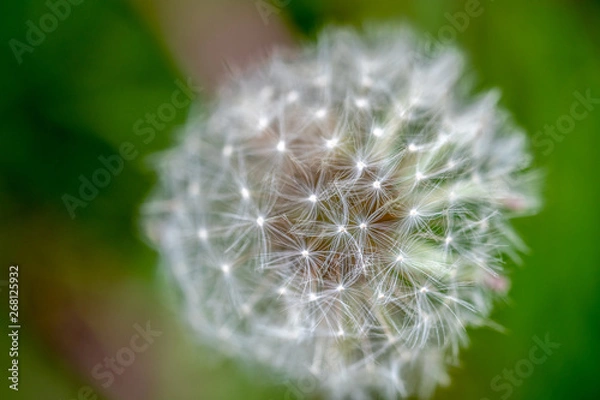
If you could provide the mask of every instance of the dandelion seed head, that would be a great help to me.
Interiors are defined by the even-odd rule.
[[[159,165],[159,189],[147,208],[146,220],[164,263],[181,291],[183,313],[199,336],[234,356],[283,372],[293,379],[316,378],[324,398],[362,400],[377,392],[386,400],[416,396],[426,397],[448,379],[447,370],[468,338],[465,330],[487,324],[494,300],[508,291],[509,283],[500,254],[514,255],[519,242],[507,218],[536,211],[537,195],[528,185],[536,174],[527,167],[526,137],[498,105],[496,92],[466,98],[462,77],[462,57],[454,48],[427,53],[409,30],[384,28],[359,34],[342,28],[325,31],[317,43],[292,55],[282,52],[223,85],[206,115],[191,117],[179,144],[163,155]]]

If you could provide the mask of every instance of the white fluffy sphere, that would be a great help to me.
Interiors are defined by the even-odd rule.
[[[416,394],[427,397],[439,383],[447,383],[446,366],[454,362],[460,346],[466,343],[465,327],[485,324],[494,298],[503,295],[508,282],[504,275],[502,254],[514,255],[518,239],[507,224],[509,217],[533,211],[537,203],[530,187],[526,138],[497,106],[495,91],[469,100],[460,79],[463,61],[457,50],[423,51],[409,31],[382,29],[361,34],[335,28],[324,33],[316,44],[297,52],[278,52],[258,68],[237,75],[220,92],[205,114],[191,116],[178,145],[163,156],[159,168],[160,190],[148,207],[148,219],[165,265],[172,271],[183,294],[182,308],[199,335],[237,357],[259,361],[297,378],[313,377],[330,398],[364,399],[376,392],[389,399]]]

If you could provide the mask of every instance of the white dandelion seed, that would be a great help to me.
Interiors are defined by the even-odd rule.
[[[289,92],[286,98],[286,100],[290,103],[292,103],[298,100],[299,96],[299,93],[296,91],[293,91]]]
[[[198,238],[202,240],[204,240],[208,239],[208,231],[204,228],[200,228],[198,231]]]
[[[259,129],[263,129],[267,127],[269,123],[269,120],[265,117],[260,117],[258,121],[257,125]]]
[[[286,147],[286,145],[285,141],[281,140],[282,141],[279,141],[276,147],[277,151],[281,152],[285,151]]]
[[[161,158],[158,204],[178,204],[170,209],[149,205],[146,217],[163,259],[183,293],[185,314],[199,335],[235,357],[249,359],[285,373],[293,379],[317,379],[323,398],[356,400],[370,398],[375,393],[388,400],[413,396],[428,397],[439,384],[448,382],[447,365],[456,362],[457,350],[467,342],[465,328],[486,325],[495,298],[504,294],[509,284],[499,253],[514,255],[518,242],[507,217],[535,212],[536,194],[528,184],[536,173],[526,169],[526,137],[496,104],[496,93],[465,99],[461,78],[462,58],[456,50],[420,51],[420,44],[408,30],[382,29],[366,33],[364,38],[350,30],[328,30],[317,43],[290,57],[278,52],[265,64],[243,73],[222,88],[206,116],[191,118],[181,143]]]
[[[335,138],[331,138],[331,139],[326,140],[326,146],[328,149],[332,149],[338,145],[339,139]]]
[[[226,157],[228,157],[233,153],[233,149],[232,146],[228,145],[225,145],[222,150],[222,155]]]
[[[356,106],[357,107],[363,109],[368,107],[369,103],[367,99],[363,98],[356,98],[354,102]]]
[[[383,129],[379,127],[375,127],[374,129],[373,127],[372,133],[374,136],[379,137],[383,135],[384,131]]]
[[[240,194],[241,193],[243,199],[249,199],[250,195],[250,193],[248,189],[244,187],[240,190]]]

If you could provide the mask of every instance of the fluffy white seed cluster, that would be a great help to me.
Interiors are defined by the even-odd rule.
[[[237,357],[261,361],[297,379],[314,379],[329,398],[366,399],[377,393],[388,399],[412,395],[429,396],[437,385],[447,383],[446,367],[455,361],[460,346],[466,344],[465,327],[486,324],[494,298],[503,294],[508,284],[502,266],[502,254],[512,255],[520,243],[506,221],[515,215],[531,212],[537,204],[531,191],[525,138],[496,106],[497,93],[489,93],[468,101],[460,77],[463,61],[455,49],[425,53],[409,31],[380,29],[360,35],[352,31],[335,29],[325,32],[316,45],[297,52],[278,52],[263,66],[239,75],[221,91],[207,115],[193,116],[184,130],[180,144],[163,156],[160,165],[160,191],[147,210],[152,234],[157,242],[165,264],[171,269],[182,291],[184,312],[202,337]]]

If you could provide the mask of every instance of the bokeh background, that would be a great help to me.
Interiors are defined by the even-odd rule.
[[[169,146],[189,110],[182,106],[155,128],[152,141],[136,134],[136,122],[172,100],[173,93],[191,77],[202,90],[192,96],[205,105],[232,56],[246,62],[258,44],[311,41],[325,24],[340,23],[359,26],[365,22],[406,21],[431,38],[446,40],[465,49],[478,91],[496,87],[502,91],[502,103],[534,140],[535,164],[545,172],[543,212],[514,222],[530,249],[521,266],[508,264],[513,282],[509,301],[498,306],[493,318],[506,329],[502,334],[490,329],[471,330],[472,345],[463,352],[461,366],[452,369],[452,385],[437,391],[435,399],[600,399],[600,267],[600,100],[591,105],[586,116],[554,137],[544,134],[545,127],[567,122],[578,93],[600,99],[600,1],[587,0],[480,0],[479,13],[460,25],[452,25],[451,17],[466,11],[473,0],[267,0],[261,1],[121,0],[73,0],[67,16],[28,47],[28,21],[52,27],[49,3],[42,0],[4,0],[0,6],[0,124],[0,291],[2,319],[0,399],[183,399],[315,399],[312,382],[271,383],[273,377],[263,371],[249,371],[196,344],[176,314],[176,298],[157,262],[157,256],[140,231],[140,207],[155,182],[150,155]],[[8,391],[7,282],[9,264],[20,265],[20,391]],[[135,154],[103,189],[71,213],[65,205],[65,193],[77,198],[82,176],[89,179],[102,165],[100,158],[117,154],[124,143],[129,143]],[[129,346],[137,325],[147,326],[162,333],[106,387],[91,373],[95,366]],[[525,377],[499,390],[493,379],[527,360],[536,338],[547,336],[561,346]],[[259,32],[247,41],[249,28]],[[495,378],[498,386],[509,381]]]

